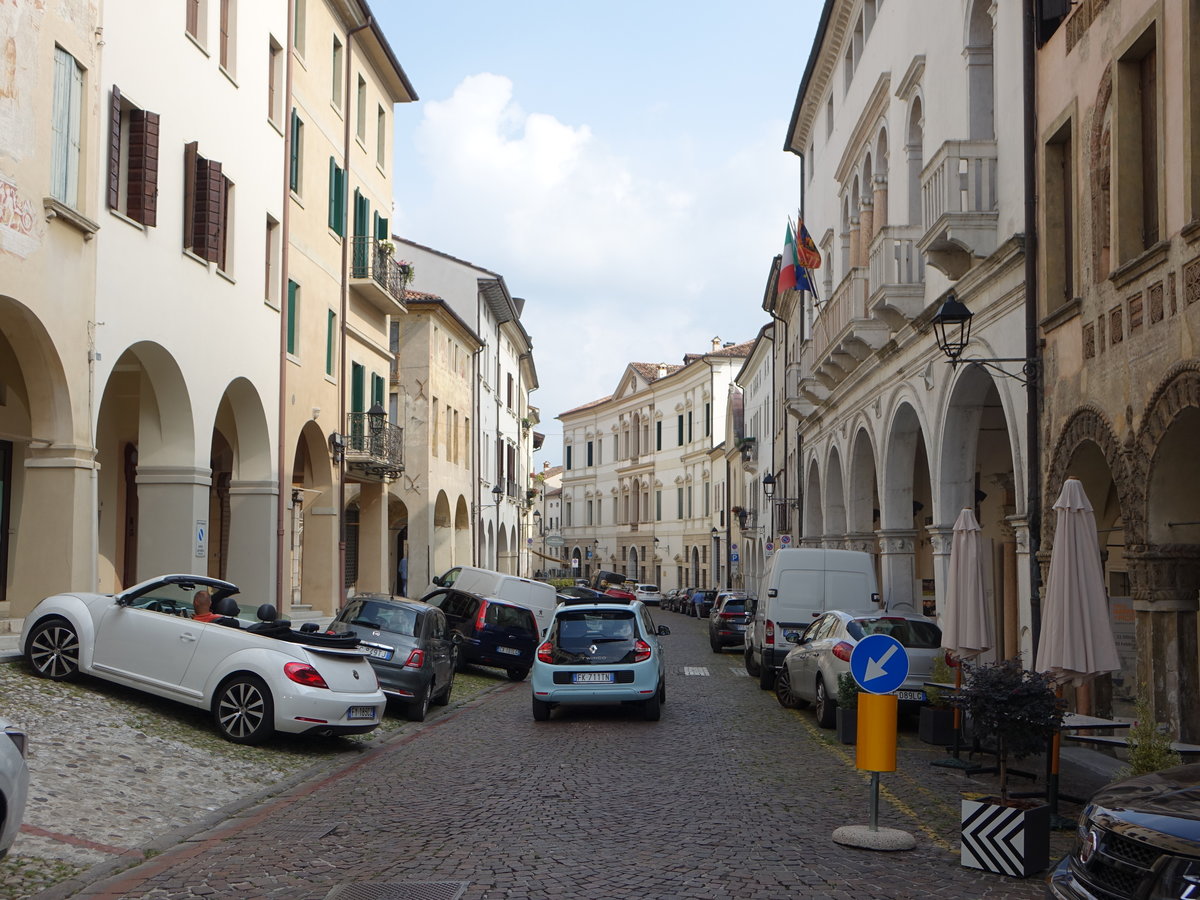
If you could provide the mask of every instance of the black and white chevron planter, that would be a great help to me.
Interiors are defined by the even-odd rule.
[[[963,866],[1014,877],[1026,877],[1044,871],[1049,865],[1050,809],[1046,804],[1029,809],[998,805],[986,798],[982,800],[962,799],[961,816],[961,862]]]

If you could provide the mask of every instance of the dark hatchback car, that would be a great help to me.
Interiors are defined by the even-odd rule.
[[[1047,896],[1072,900],[1162,900],[1200,897],[1200,764],[1190,764],[1110,784],[1093,796],[1078,819],[1075,849],[1054,869],[1047,881]]]
[[[745,597],[727,595],[720,598],[718,605],[712,610],[709,620],[709,631],[710,645],[714,653],[718,653],[728,646],[740,646],[744,644],[746,628],[749,620]]]
[[[385,695],[404,704],[406,717],[414,721],[424,721],[431,702],[445,706],[449,701],[455,673],[457,653],[442,611],[425,603],[382,595],[358,595],[349,602],[329,626],[329,633],[356,633],[359,639],[358,647],[371,663]]]
[[[533,664],[534,654],[540,635],[534,613],[527,608],[501,600],[451,588],[430,591],[422,600],[442,610],[458,648],[460,666],[472,663],[502,668],[512,681],[524,680]]]

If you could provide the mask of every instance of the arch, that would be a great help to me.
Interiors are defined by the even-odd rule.
[[[809,465],[804,497],[804,522],[803,535],[807,538],[820,538],[824,533],[822,498],[820,470],[815,457]]]
[[[851,451],[847,524],[849,533],[864,534],[875,532],[879,512],[878,487],[874,447],[869,430],[864,425],[855,432]]]
[[[911,100],[907,125],[906,145],[908,192],[908,223],[913,224],[923,223],[921,174],[923,166],[923,102],[919,93]]]
[[[453,567],[456,561],[454,551],[455,535],[453,529],[453,518],[449,498],[445,490],[438,490],[433,500],[432,531],[430,538],[430,555],[433,572],[440,574]]]
[[[78,421],[73,412],[70,384],[59,353],[51,336],[36,314],[28,307],[8,295],[0,294],[0,380],[12,396],[16,396],[28,415],[28,434],[35,439],[54,443],[87,445],[86,420]]]
[[[824,511],[824,524],[825,532],[829,537],[841,538],[847,533],[847,524],[845,496],[840,455],[836,446],[831,448],[827,462]]]
[[[638,550],[636,546],[631,546],[628,550],[626,575],[640,582],[642,580],[640,574]]]
[[[1092,493],[1102,481],[1091,472],[1099,468],[1093,463],[1088,470],[1080,471],[1076,458],[1089,446],[1094,447],[1109,473],[1127,531],[1127,542],[1144,543],[1144,531],[1134,508],[1133,479],[1112,425],[1106,415],[1099,407],[1088,405],[1077,408],[1068,416],[1061,429],[1050,456],[1043,498],[1042,548],[1048,551],[1053,544],[1056,523],[1053,506],[1067,477],[1072,474],[1082,479],[1085,491],[1096,507],[1097,502]],[[1101,516],[1097,515],[1098,527]]]
[[[965,24],[964,54],[967,67],[967,75],[969,122],[969,136],[972,141],[989,141],[995,138],[994,106],[995,98],[993,63],[993,22],[989,10],[994,0],[973,0],[968,9]]]
[[[916,474],[919,455],[925,456],[924,486],[928,486],[931,481],[927,463],[926,442],[924,429],[915,407],[907,401],[902,401],[895,410],[890,421],[882,457],[885,461],[881,497],[881,521],[884,529],[907,530],[914,528],[915,504],[925,502],[916,498],[921,486]]]
[[[981,468],[980,457],[981,447],[989,458],[985,464],[994,472],[1011,472],[1013,483],[1023,483],[1023,474],[1015,470],[1017,437],[994,377],[980,365],[961,367],[952,385],[944,416],[939,457],[939,484],[935,496],[935,522],[948,524],[953,522],[962,508],[978,506],[976,494],[976,477]],[[1005,434],[1008,451],[1005,456],[993,442],[980,443],[983,431]],[[1017,513],[1023,512],[1026,504],[1021,491],[1015,491],[1014,501]]]
[[[887,176],[889,165],[889,140],[887,123],[885,119],[881,119],[878,129],[874,156],[875,174],[881,176]]]
[[[1133,483],[1145,485],[1145,497],[1133,497],[1142,531],[1136,537],[1152,544],[1200,544],[1200,526],[1177,524],[1169,527],[1168,522],[1190,522],[1200,518],[1200,481],[1192,475],[1188,455],[1195,455],[1195,442],[1200,436],[1200,369],[1192,362],[1175,365],[1163,379],[1150,399],[1136,438],[1136,446],[1141,452],[1131,456],[1145,468],[1134,474]]]
[[[469,564],[472,559],[471,555],[472,541],[469,505],[465,496],[460,494],[455,504],[454,521],[454,547],[453,564]]]

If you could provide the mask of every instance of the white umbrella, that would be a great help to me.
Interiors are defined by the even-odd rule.
[[[987,651],[992,645],[991,616],[986,606],[980,527],[971,508],[964,508],[954,524],[942,624],[942,646],[959,659],[970,659]]]
[[[1056,504],[1056,527],[1045,594],[1041,631],[1035,669],[1050,674],[1058,681],[1079,684],[1096,675],[1118,670],[1120,663],[1110,623],[1097,530],[1092,508],[1078,478],[1066,479]]]

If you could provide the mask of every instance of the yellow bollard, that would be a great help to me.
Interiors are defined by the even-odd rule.
[[[874,694],[863,692],[858,697],[856,753],[856,767],[861,770],[876,772],[892,772],[896,771],[897,719],[898,699],[893,695]]]

